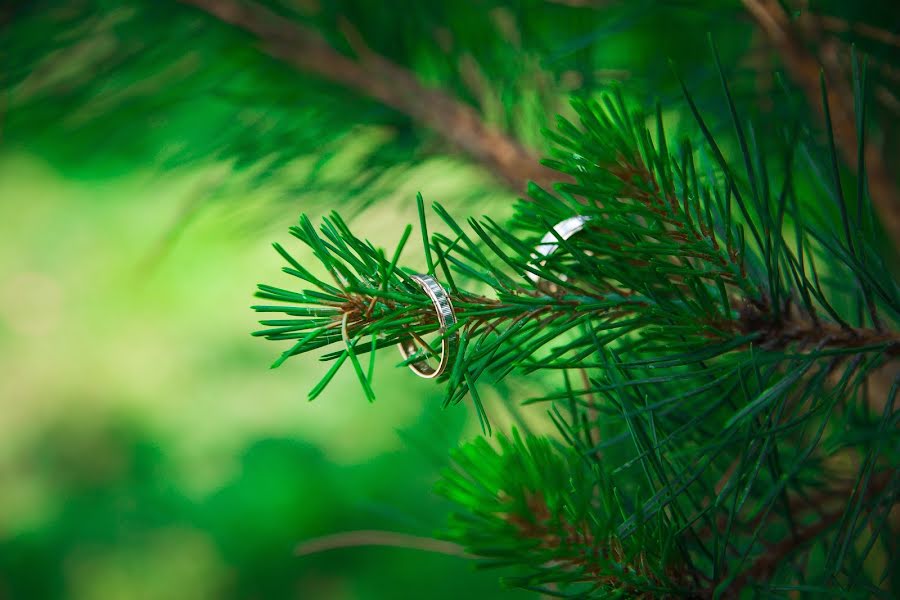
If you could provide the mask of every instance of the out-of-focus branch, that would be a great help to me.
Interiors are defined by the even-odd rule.
[[[438,539],[379,530],[358,530],[338,533],[309,540],[301,543],[295,549],[295,556],[305,556],[338,549],[353,548],[368,546],[390,547],[430,552],[471,559],[476,557],[468,553],[458,544]]]
[[[454,146],[487,168],[516,191],[522,192],[530,180],[547,187],[561,176],[540,164],[537,156],[502,132],[486,124],[476,111],[441,90],[425,87],[412,72],[365,48],[355,59],[338,52],[313,29],[280,16],[259,4],[234,0],[182,0],[227,23],[244,30],[257,38],[262,49],[272,56],[304,72],[346,87],[384,104],[406,115],[419,124],[437,133]]]
[[[815,21],[793,22],[778,0],[742,0],[745,7],[779,53],[789,75],[802,89],[811,105],[822,115],[823,111],[819,81],[820,70],[824,69],[828,83],[828,98],[837,148],[845,162],[855,170],[857,166],[857,142],[853,91],[850,77],[840,60],[841,53],[845,51],[838,40],[820,35]],[[867,141],[864,150],[870,195],[883,225],[896,246],[900,244],[900,197],[895,174],[888,168],[879,145],[872,141]],[[812,46],[817,48],[818,56],[811,50]]]
[[[580,8],[584,7],[595,8],[601,8],[611,4],[610,0],[546,0],[551,4],[556,4]]]
[[[817,17],[823,28],[832,33],[846,33],[850,32],[869,39],[883,44],[900,48],[900,36],[890,31],[886,30],[864,23],[850,23],[846,20],[835,17],[822,15]]]

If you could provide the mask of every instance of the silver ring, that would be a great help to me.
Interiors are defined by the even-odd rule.
[[[558,249],[559,239],[566,240],[583,230],[587,222],[591,220],[591,216],[577,215],[566,219],[556,224],[553,229],[543,236],[540,242],[535,248],[535,253],[531,254],[536,266],[542,266],[546,263],[546,259]],[[527,271],[526,274],[531,281],[540,287],[541,277],[531,271]],[[560,280],[566,281],[565,275],[560,275]]]
[[[445,371],[456,351],[459,336],[454,332],[447,334],[447,330],[458,322],[451,302],[446,291],[436,279],[428,275],[411,275],[410,277],[419,284],[431,300],[437,314],[439,325],[439,330],[442,335],[441,340],[441,352],[438,366],[434,369],[425,358],[409,364],[410,369],[421,377],[428,379],[439,377]],[[421,345],[411,337],[397,344],[403,359],[408,359],[420,349]]]

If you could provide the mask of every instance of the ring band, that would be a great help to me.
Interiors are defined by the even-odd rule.
[[[439,330],[442,335],[441,342],[441,352],[438,366],[434,369],[425,358],[409,364],[410,369],[421,377],[428,379],[436,378],[442,374],[450,363],[458,343],[458,334],[454,331],[448,335],[446,331],[457,322],[454,310],[447,292],[436,279],[428,275],[410,275],[411,279],[418,283],[431,300],[437,314],[439,325]],[[411,337],[397,344],[403,359],[408,359],[420,349],[420,345]]]
[[[531,255],[537,266],[542,266],[546,263],[546,259],[558,249],[559,243],[559,239],[566,240],[583,230],[587,222],[591,220],[591,216],[577,215],[566,219],[556,224],[553,229],[544,235],[539,243],[535,248],[535,253]],[[531,281],[540,287],[541,277],[531,271],[527,271],[526,274]],[[566,280],[565,275],[560,275],[560,279]]]

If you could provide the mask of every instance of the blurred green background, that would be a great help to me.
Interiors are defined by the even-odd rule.
[[[214,168],[175,175],[140,171],[101,180],[63,175],[37,156],[21,151],[6,151],[0,160],[0,273],[0,593],[0,598],[279,598],[388,598],[523,597],[500,589],[494,572],[480,572],[462,558],[406,549],[360,547],[296,558],[292,552],[299,542],[325,534],[360,529],[380,529],[430,536],[441,526],[447,508],[430,490],[450,448],[477,432],[465,407],[441,411],[438,387],[392,366],[397,357],[382,352],[376,383],[379,401],[367,404],[352,373],[344,372],[317,402],[307,403],[305,394],[325,369],[310,356],[275,370],[268,369],[278,347],[249,337],[257,318],[248,308],[259,275],[277,273],[281,262],[268,243],[285,238],[296,211],[286,210],[256,229],[247,225],[252,197],[208,209],[187,224],[178,239],[167,238],[184,202],[190,202]],[[408,193],[366,214],[366,229],[390,241],[395,221],[413,219]]]
[[[0,157],[0,599],[389,598],[528,597],[501,587],[496,572],[476,570],[471,560],[417,549],[364,546],[296,556],[298,544],[337,532],[381,530],[431,538],[443,527],[449,506],[431,490],[452,449],[481,431],[467,407],[441,410],[441,387],[395,367],[400,355],[380,352],[375,385],[378,402],[367,403],[351,371],[343,371],[315,403],[306,402],[307,393],[328,368],[312,355],[293,360],[276,371],[267,368],[284,348],[249,336],[259,316],[250,310],[256,282],[292,285],[270,243],[278,240],[307,261],[286,230],[304,210],[316,216],[335,208],[374,243],[393,248],[404,224],[416,221],[415,192],[456,208],[488,194],[493,200],[480,210],[508,215],[513,196],[485,173],[443,153],[406,150],[409,127],[375,104],[350,98],[327,86],[305,85],[235,32],[180,6],[102,1],[78,4],[35,3],[14,13],[0,13]],[[195,47],[180,85],[165,79],[170,59],[183,66],[181,45]],[[403,260],[414,268],[422,260],[411,243]],[[352,193],[367,194],[366,211],[347,200]],[[274,123],[293,144],[269,139]],[[288,159],[276,168],[270,162],[273,147]],[[285,106],[278,89],[299,91]],[[345,105],[362,105],[370,114],[349,113]]]

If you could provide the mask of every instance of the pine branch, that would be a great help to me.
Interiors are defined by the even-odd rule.
[[[849,74],[839,60],[841,53],[845,51],[835,39],[823,39],[812,21],[805,25],[793,22],[778,0],[742,0],[744,5],[779,53],[790,76],[803,89],[809,104],[823,117],[819,79],[823,67],[829,83],[827,96],[831,111],[836,143],[845,162],[856,172],[858,167],[857,133],[855,122],[854,97]],[[865,165],[869,190],[882,224],[896,248],[900,246],[900,194],[895,173],[886,164],[881,148],[870,139],[864,146]],[[810,48],[817,45],[822,64]]]
[[[494,264],[439,205],[436,210],[456,234],[455,241],[437,234],[425,253],[440,249],[438,262],[444,270],[449,261],[463,274],[493,288],[493,297],[452,286],[448,291],[464,341],[448,384],[445,404],[457,403],[472,391],[472,384],[487,373],[497,381],[518,367],[564,368],[596,366],[591,357],[600,339],[604,344],[636,334],[647,342],[664,347],[679,343],[687,354],[700,348],[714,356],[736,351],[750,343],[768,350],[792,349],[813,356],[830,349],[847,353],[877,351],[893,356],[900,350],[900,334],[853,328],[820,321],[810,322],[788,310],[775,320],[766,306],[750,298],[740,312],[728,304],[727,312],[683,300],[687,292],[703,289],[686,277],[691,273],[675,266],[674,276],[669,275],[670,254],[646,254],[644,247],[599,237],[602,246],[588,244],[590,236],[567,254],[570,259],[591,252],[595,265],[603,265],[612,246],[618,248],[611,260],[626,264],[614,272],[612,265],[600,267],[603,276],[587,280],[581,264],[551,261],[535,266],[530,246],[521,244],[491,222],[469,221],[474,231],[491,252],[516,270],[512,276]],[[317,232],[305,216],[290,232],[310,248],[330,272],[334,285],[317,278],[277,244],[276,249],[291,265],[283,270],[319,289],[296,292],[260,284],[257,296],[285,304],[253,306],[259,313],[283,313],[287,318],[260,320],[266,328],[253,334],[273,341],[296,341],[272,366],[296,355],[340,343],[345,348],[322,355],[322,359],[336,362],[324,379],[310,391],[310,400],[318,396],[345,360],[396,344],[410,336],[418,339],[439,328],[433,307],[396,261],[412,229],[408,228],[391,261],[365,241],[355,237],[337,215],[331,215]],[[559,287],[553,295],[521,274],[532,271]],[[361,384],[371,399],[368,378],[357,368]],[[570,335],[566,344],[546,351],[554,341]],[[695,274],[701,282],[710,276],[708,267]],[[721,284],[740,291],[737,280]]]
[[[759,215],[753,218],[727,163],[723,163],[723,178],[699,178],[689,148],[679,158],[667,153],[663,133],[657,146],[650,141],[639,114],[624,124],[625,106],[604,96],[603,103],[575,103],[584,128],[560,120],[560,133],[553,135],[566,159],[547,162],[575,181],[561,185],[562,199],[534,187],[531,195],[539,202],[521,203],[516,223],[535,240],[527,242],[490,220],[470,220],[468,233],[438,204],[434,209],[454,235],[426,236],[425,213],[420,211],[425,259],[431,272],[439,265],[448,285],[462,340],[457,365],[448,381],[446,403],[460,402],[483,374],[499,380],[515,369],[596,367],[596,348],[626,338],[646,351],[682,347],[684,357],[697,350],[710,358],[744,350],[749,344],[767,351],[790,350],[813,359],[827,352],[900,354],[900,333],[881,328],[851,327],[822,294],[819,283],[808,278],[800,261],[782,240],[781,217],[758,204]],[[368,397],[372,396],[368,381],[356,364],[356,356],[428,334],[439,328],[433,308],[396,261],[411,230],[407,229],[392,260],[352,233],[338,215],[331,215],[317,232],[306,216],[291,230],[331,272],[334,284],[322,283],[278,245],[277,249],[292,266],[285,271],[319,288],[298,293],[261,284],[257,296],[288,304],[253,307],[263,313],[281,312],[292,318],[261,320],[267,328],[253,334],[277,341],[297,341],[276,362],[335,343],[347,346],[321,358],[336,361],[333,370],[350,358]],[[590,217],[581,236],[559,241],[559,252],[534,262],[536,240],[575,208]],[[468,291],[454,282],[450,266],[468,281],[493,293]],[[746,222],[736,222],[729,196],[735,197]],[[334,370],[309,394],[315,398],[334,374]],[[890,289],[877,290],[882,302],[893,303]],[[750,228],[755,241],[752,245],[743,238],[744,227]],[[818,316],[817,305],[835,318],[832,322]],[[789,267],[794,281],[778,275]],[[579,205],[574,197],[595,200]],[[566,336],[564,345],[551,346]]]
[[[304,73],[308,73],[348,88],[380,102],[406,115],[419,124],[437,133],[455,147],[486,168],[516,191],[523,191],[530,180],[548,188],[558,175],[541,166],[537,156],[517,142],[483,121],[477,111],[438,89],[425,87],[413,73],[365,47],[357,40],[350,40],[359,57],[355,60],[336,51],[314,29],[279,16],[260,4],[233,0],[180,0],[200,9],[220,20],[242,29],[255,36],[264,51]]]

